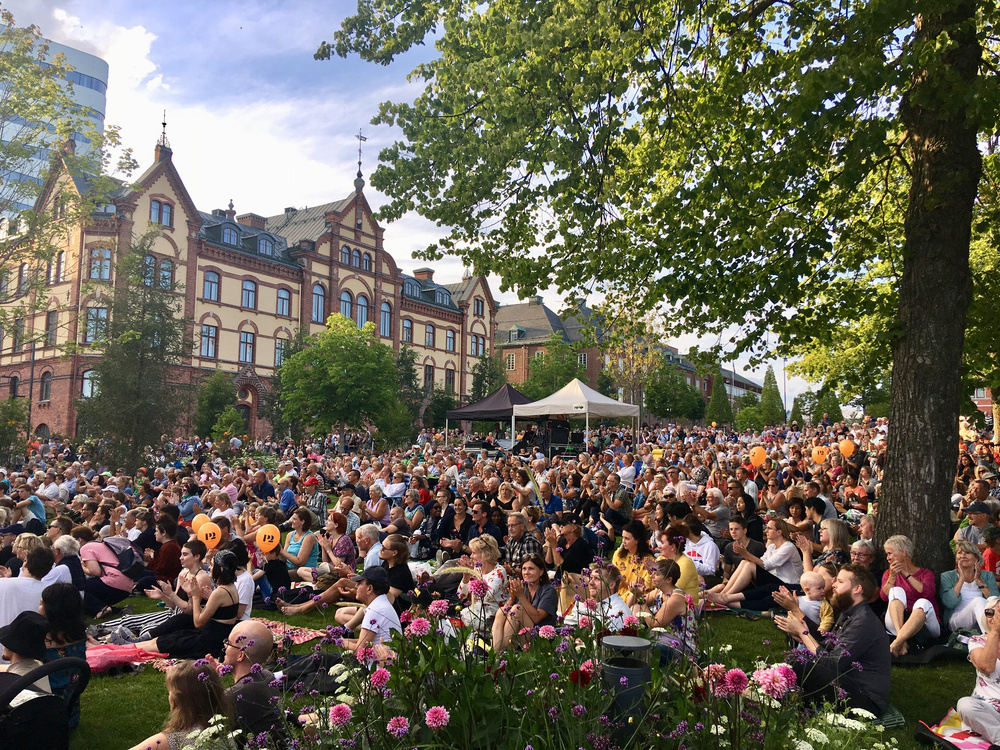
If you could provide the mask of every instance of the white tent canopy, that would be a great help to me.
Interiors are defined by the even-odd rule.
[[[578,379],[574,379],[561,389],[547,398],[527,404],[514,405],[512,419],[511,432],[514,436],[514,420],[519,417],[527,417],[547,415],[564,415],[568,418],[578,418],[583,415],[586,420],[586,429],[589,443],[589,419],[591,415],[599,417],[624,417],[639,418],[640,406],[623,403],[605,396],[587,386]]]

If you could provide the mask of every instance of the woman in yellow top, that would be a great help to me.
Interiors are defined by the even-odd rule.
[[[652,589],[651,569],[655,560],[649,545],[649,532],[640,520],[631,520],[622,529],[622,544],[613,555],[612,562],[622,575],[618,590],[619,595],[624,599],[631,591],[635,598],[644,598],[647,592]]]
[[[681,573],[680,578],[675,582],[676,586],[692,597],[695,607],[700,603],[700,584],[697,570],[692,559],[685,554],[686,542],[685,532],[679,530],[672,525],[659,532],[659,558],[674,560],[679,566]],[[651,595],[655,598],[657,591],[653,591]]]

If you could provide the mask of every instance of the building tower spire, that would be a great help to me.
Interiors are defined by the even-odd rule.
[[[158,141],[158,145],[170,148],[169,140],[167,139],[166,132],[166,128],[167,124],[166,119],[166,114],[165,109],[163,112],[162,129],[161,135]]]
[[[159,162],[163,160],[170,160],[172,153],[169,142],[166,135],[166,113],[164,109],[162,123],[162,131],[155,148],[154,153],[154,161]]]
[[[367,137],[363,136],[363,131],[359,128],[358,134],[354,137],[358,140],[358,169],[355,182],[354,183],[357,191],[361,192],[365,184],[362,174],[362,146],[363,142],[367,141]]]

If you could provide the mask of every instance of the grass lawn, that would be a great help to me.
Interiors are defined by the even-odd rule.
[[[95,677],[83,696],[81,722],[71,741],[72,750],[119,750],[131,747],[160,729],[168,710],[163,674],[148,667],[142,673],[119,678]],[[922,748],[912,738],[914,726],[918,720],[934,723],[964,695],[970,694],[974,679],[973,669],[967,661],[952,661],[926,667],[893,669],[891,702],[900,709],[907,721],[907,727],[886,733],[898,739],[900,749]],[[715,644],[731,644],[733,648],[727,661],[733,665],[748,669],[758,657],[771,662],[781,660],[785,645],[784,637],[770,620],[750,621],[726,614],[715,614],[708,617],[710,629],[708,636]],[[295,618],[295,624],[307,627],[322,628],[328,623],[321,612]],[[129,600],[138,612],[153,611],[155,602],[144,598],[135,597]],[[294,647],[293,652],[307,652],[311,644]],[[281,613],[260,613],[280,620]]]

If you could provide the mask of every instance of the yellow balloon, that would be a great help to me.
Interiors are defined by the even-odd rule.
[[[813,461],[817,464],[821,464],[825,463],[828,455],[827,449],[824,447],[815,447],[812,451],[812,457]]]
[[[840,453],[846,458],[850,457],[855,451],[855,444],[849,439],[845,439],[840,442],[839,447]]]
[[[221,539],[221,530],[218,525],[210,521],[202,524],[196,536],[205,544],[208,549],[213,549],[217,546]]]
[[[714,429],[717,425],[717,422],[713,421],[711,424],[711,425]]]
[[[256,535],[256,543],[258,548],[265,554],[273,550],[280,543],[280,532],[276,525],[268,524],[259,529]]]
[[[755,446],[750,452],[750,459],[752,466],[757,467],[763,464],[766,458],[766,452],[764,448],[760,446]]]
[[[207,514],[201,513],[196,515],[192,521],[192,530],[197,534],[202,526],[206,523],[210,522],[210,518]]]

